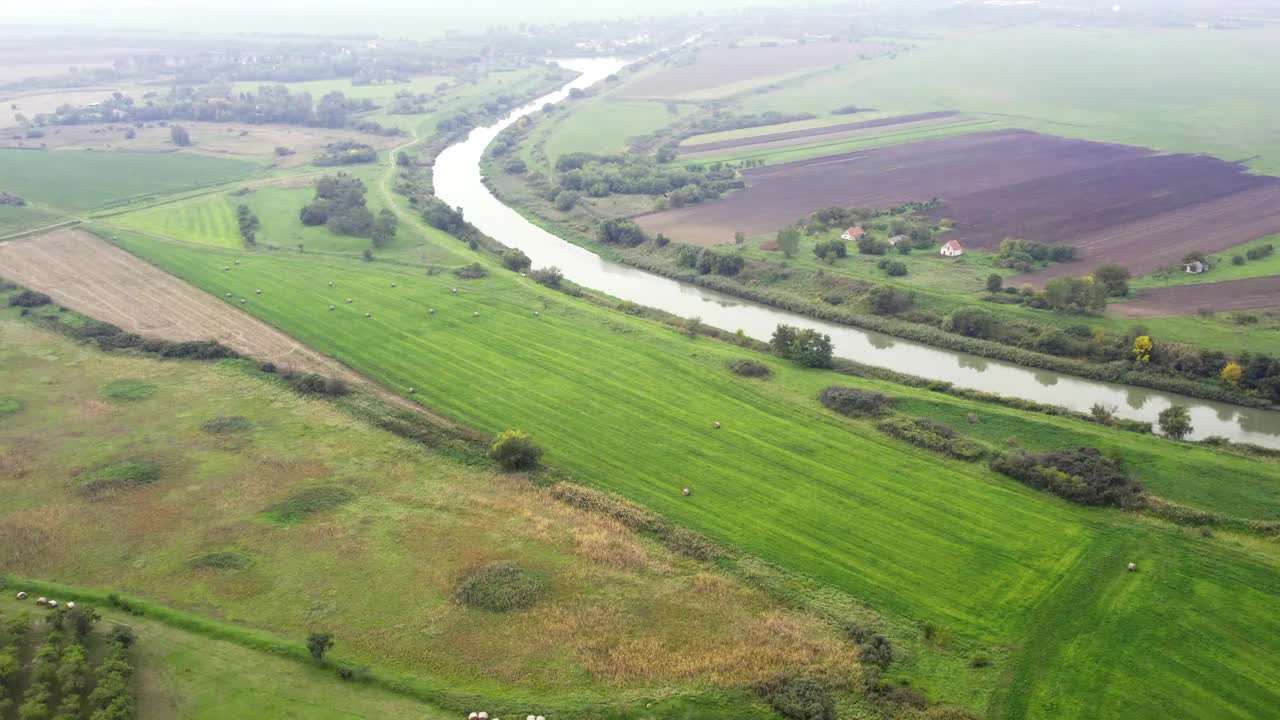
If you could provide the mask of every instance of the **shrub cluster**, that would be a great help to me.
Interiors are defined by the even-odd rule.
[[[315,187],[315,200],[301,209],[299,216],[302,223],[308,226],[324,225],[334,234],[362,237],[372,237],[376,219],[366,206],[366,187],[360,179],[341,172],[336,175],[326,175],[318,180]]]
[[[530,608],[545,595],[549,587],[547,580],[542,574],[525,569],[514,563],[494,563],[480,568],[465,578],[456,589],[455,594],[457,601],[468,607],[496,612],[508,612]]]
[[[135,701],[132,682],[133,666],[128,652],[133,643],[133,634],[127,627],[119,626],[110,634],[108,656],[98,665],[96,683],[88,699],[88,705],[92,712],[91,717],[95,720],[127,720],[134,717]]]
[[[247,204],[238,204],[237,211],[237,220],[240,234],[246,245],[252,246],[256,245],[256,232],[260,225],[260,221]]]
[[[529,277],[539,284],[553,288],[559,288],[563,279],[563,273],[558,267],[550,266],[552,267],[541,268],[533,270],[529,273]]]
[[[557,183],[545,191],[549,199],[562,192],[575,192],[597,197],[605,197],[615,194],[661,196],[665,206],[679,207],[717,198],[727,191],[744,187],[744,183],[730,165],[718,162],[707,165],[694,163],[679,167],[663,164],[663,150],[656,159],[640,154],[601,155],[579,152],[562,155],[556,160]]]
[[[328,144],[324,147],[323,151],[312,163],[318,166],[330,166],[356,164],[374,162],[377,158],[377,151],[370,145],[353,141],[346,140]]]
[[[851,417],[874,416],[883,414],[889,411],[894,405],[894,399],[882,394],[850,387],[836,386],[830,386],[821,391],[818,398],[823,405],[835,412]]]
[[[642,229],[634,221],[611,219],[603,222],[599,227],[597,236],[600,242],[610,245],[619,245],[627,247],[633,247],[648,240]]]
[[[479,279],[487,276],[488,272],[479,262],[474,262],[460,268],[454,270],[453,273],[457,278],[466,280]]]
[[[780,676],[756,684],[754,690],[767,701],[777,714],[789,720],[835,720],[837,716],[834,698],[830,688],[825,684],[813,678]]]
[[[1026,272],[1032,269],[1036,262],[1066,262],[1076,259],[1076,250],[1073,246],[1044,244],[1021,239],[1010,238],[1001,241],[995,260],[999,266]]]
[[[499,434],[490,447],[489,455],[504,469],[509,471],[528,470],[536,468],[542,454],[542,449],[533,442],[529,434],[518,430],[508,430]]]
[[[25,289],[9,297],[8,302],[9,306],[14,307],[32,308],[47,305],[51,303],[51,299],[48,295],[34,291]]]
[[[500,256],[503,266],[515,272],[521,272],[529,269],[532,263],[530,259],[523,251],[514,248],[502,252]]]
[[[832,363],[833,346],[829,335],[824,335],[812,329],[802,329],[779,323],[772,336],[769,345],[774,353],[805,367],[820,368],[830,368]]]
[[[77,491],[84,496],[94,497],[113,490],[126,489],[149,484],[159,479],[162,472],[158,466],[148,461],[138,460],[103,466],[87,472],[78,480]]]
[[[892,436],[917,446],[967,461],[975,461],[983,455],[983,449],[981,445],[961,435],[951,428],[941,423],[926,418],[912,417],[889,417],[877,424],[878,429]]]
[[[728,362],[728,365],[731,371],[738,375],[746,377],[768,377],[771,373],[771,369],[766,365],[755,360],[743,359],[736,359]]]
[[[326,377],[315,373],[299,373],[287,368],[278,373],[292,388],[304,394],[337,397],[343,396],[351,392],[343,379]]]
[[[1076,450],[1052,452],[1038,455],[1017,454],[1001,457],[992,462],[992,469],[1035,488],[1047,491],[1071,501],[1084,505],[1135,507],[1142,503],[1143,488],[1113,461],[1094,448],[1081,448]]]

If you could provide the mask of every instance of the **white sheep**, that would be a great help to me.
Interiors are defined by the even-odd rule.
[[[408,388],[408,393],[412,394],[416,393],[416,388],[412,386]]]
[[[460,291],[456,287],[451,289],[451,293],[456,294]]]

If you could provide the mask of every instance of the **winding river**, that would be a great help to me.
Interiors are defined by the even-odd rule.
[[[571,89],[589,87],[622,68],[628,61],[610,58],[562,60],[561,65],[583,73],[568,85],[518,109],[495,124],[472,131],[465,140],[442,151],[434,166],[434,182],[439,198],[463,209],[467,219],[487,234],[528,254],[536,267],[557,266],[574,282],[621,298],[686,317],[697,316],[710,325],[729,330],[742,330],[753,338],[767,340],[778,323],[814,328],[831,336],[838,356],[927,378],[952,382],[956,385],[1086,411],[1096,403],[1117,407],[1118,416],[1155,423],[1158,413],[1176,402],[1189,408],[1194,428],[1193,439],[1215,436],[1272,447],[1280,447],[1280,413],[1201,400],[1134,387],[1098,382],[927,346],[860,329],[825,322],[739,299],[611,262],[534,225],[495,197],[482,182],[480,163],[485,149],[500,131],[546,104],[565,100]]]

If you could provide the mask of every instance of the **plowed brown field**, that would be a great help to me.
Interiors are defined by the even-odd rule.
[[[744,172],[747,188],[718,201],[644,216],[638,220],[649,233],[661,232],[677,241],[711,244],[729,242],[737,231],[755,234],[775,231],[827,205],[885,208],[910,201],[941,198],[945,204],[935,213],[956,223],[955,237],[967,247],[993,249],[1006,236],[1080,247],[1081,260],[1017,278],[1015,282],[1039,283],[1060,274],[1084,274],[1104,263],[1117,262],[1140,274],[1175,263],[1190,250],[1216,252],[1280,230],[1280,178],[1247,174],[1242,166],[1205,156],[1160,154],[1145,148],[1106,144],[1010,130],[960,136],[780,164]]]
[[[857,130],[916,123],[947,118],[957,115],[955,111],[940,111],[936,112],[921,113],[830,125],[797,130],[764,134],[719,141],[699,143],[681,146],[681,152],[688,154],[735,148],[786,141],[805,140]]]
[[[1185,315],[1201,310],[1221,312],[1266,308],[1280,306],[1280,275],[1232,281],[1177,286],[1142,290],[1133,301],[1111,305],[1108,309],[1109,314],[1120,317],[1133,318]]]

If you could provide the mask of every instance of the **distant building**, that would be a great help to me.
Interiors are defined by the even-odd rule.
[[[897,235],[888,239],[888,244],[892,247],[896,247],[900,243],[905,242],[908,238],[904,235]]]
[[[940,251],[941,255],[948,257],[957,257],[963,254],[964,251],[961,245],[958,241],[953,239],[948,241],[942,246]]]
[[[1184,264],[1184,272],[1191,274],[1200,274],[1208,270],[1210,266],[1201,261],[1197,260],[1190,263]]]
[[[855,241],[865,235],[865,230],[860,226],[849,227],[842,235],[841,238],[847,241]]]

